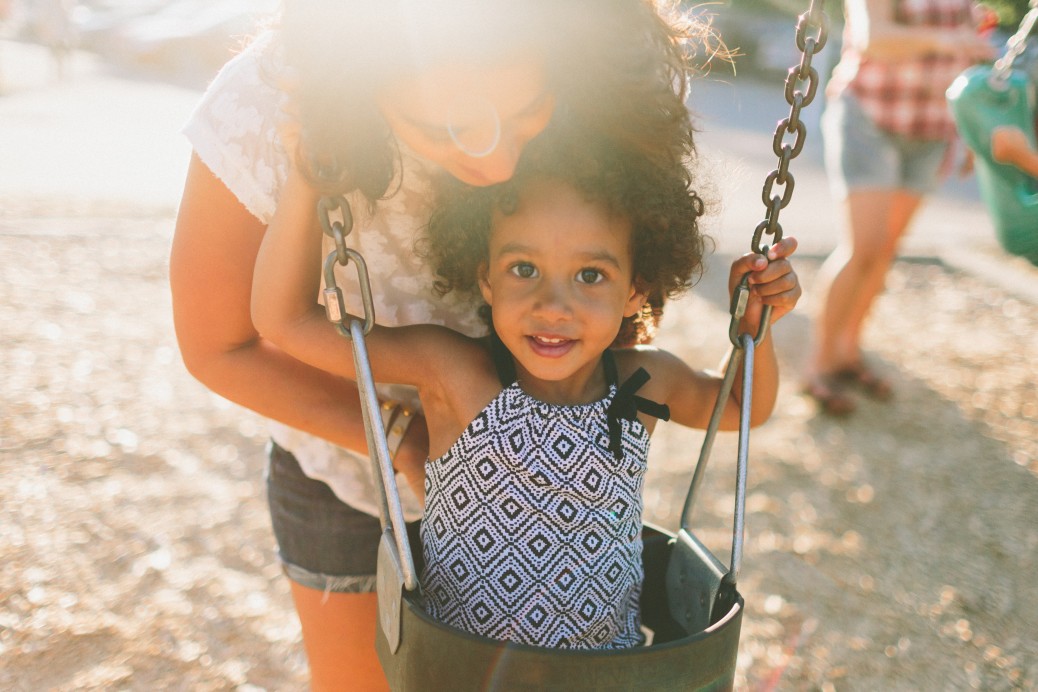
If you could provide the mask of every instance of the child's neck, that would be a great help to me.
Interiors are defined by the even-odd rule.
[[[518,385],[525,393],[537,400],[546,403],[560,405],[580,405],[594,402],[603,398],[608,390],[602,359],[599,357],[598,361],[562,380],[545,380],[532,375],[514,358]]]

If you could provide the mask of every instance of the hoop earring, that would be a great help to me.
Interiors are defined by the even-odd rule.
[[[496,108],[489,100],[481,97],[474,97],[469,99],[458,98],[453,100],[448,108],[447,119],[447,131],[452,141],[459,150],[473,158],[483,158],[494,152],[500,143],[502,131],[501,120]],[[468,116],[477,116],[472,119],[476,128],[481,130],[483,125],[492,123],[492,134],[488,143],[480,147],[478,142],[466,142],[464,138],[465,130],[459,131],[454,121],[458,110],[463,107]]]

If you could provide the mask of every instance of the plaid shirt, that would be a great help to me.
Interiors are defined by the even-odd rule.
[[[863,56],[851,46],[849,21],[845,28],[844,51],[829,83],[828,92],[831,97],[849,88],[876,126],[886,131],[916,139],[931,140],[954,139],[955,125],[946,102],[945,92],[957,75],[970,66],[971,61],[964,57],[932,54],[894,61],[884,61]],[[894,21],[904,25],[954,28],[974,25],[973,2],[969,0],[891,0],[895,5]]]

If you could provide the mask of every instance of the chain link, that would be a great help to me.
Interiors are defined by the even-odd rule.
[[[813,56],[819,52],[827,42],[830,22],[822,10],[822,0],[812,0],[810,9],[798,18],[795,39],[797,48],[801,53],[800,63],[789,69],[785,82],[784,97],[791,108],[789,115],[778,123],[773,140],[773,149],[779,160],[779,167],[767,176],[762,192],[763,203],[767,209],[765,221],[768,234],[772,236],[772,245],[782,239],[782,229],[778,219],[780,211],[788,205],[792,197],[794,179],[788,168],[790,161],[802,152],[806,138],[806,126],[800,119],[802,109],[813,101],[818,91],[820,77],[817,69],[812,66]],[[766,255],[767,247],[760,246],[760,238],[755,234],[751,249],[756,253]],[[781,197],[775,194],[773,187],[777,183],[784,187]],[[792,145],[784,141],[787,134],[796,136]]]
[[[352,231],[354,222],[349,202],[343,196],[321,197],[317,206],[319,222],[324,233],[333,239],[335,247],[325,258],[324,269],[326,315],[342,336],[350,340],[356,372],[367,443],[377,484],[379,488],[379,515],[383,533],[379,547],[378,587],[380,600],[385,606],[380,614],[382,627],[387,634],[394,631],[392,612],[399,614],[399,600],[402,588],[412,592],[418,588],[418,578],[407,536],[407,531],[384,426],[380,417],[378,395],[372,374],[365,338],[374,327],[375,317],[369,276],[365,261],[360,253],[346,246],[346,239]],[[351,264],[356,267],[363,309],[362,319],[349,315],[346,311],[343,293],[337,284],[335,268]],[[388,560],[393,569],[382,567],[383,560]],[[338,212],[339,219],[332,219],[332,212]]]
[[[347,247],[346,240],[353,228],[353,218],[349,204],[342,195],[334,197],[322,197],[318,204],[318,216],[323,232],[334,240],[335,248],[326,258],[324,264],[325,287],[324,292],[326,314],[329,321],[333,322],[341,335],[351,339],[350,323],[353,319],[346,311],[343,293],[337,284],[335,273],[336,266],[347,266],[352,261],[357,270],[363,309],[363,335],[368,335],[376,323],[370,284],[366,263],[360,253]],[[331,214],[337,210],[341,216],[341,220],[333,220]]]
[[[806,139],[806,126],[800,118],[802,110],[813,101],[818,91],[820,79],[817,69],[812,66],[813,57],[824,47],[828,39],[830,26],[828,17],[822,10],[824,0],[812,0],[808,11],[798,17],[795,39],[801,58],[799,64],[790,68],[784,86],[785,101],[790,105],[789,115],[778,122],[773,139],[773,150],[778,159],[778,166],[767,175],[762,190],[762,201],[766,209],[765,218],[754,230],[750,247],[754,253],[766,256],[770,247],[782,239],[783,233],[779,218],[781,210],[791,202],[796,180],[789,170],[790,162],[802,152]],[[730,341],[736,349],[742,348],[737,324],[745,314],[749,290],[747,273],[736,287],[731,304]],[[758,345],[767,333],[771,312],[770,306],[765,306],[754,342]],[[770,237],[770,244],[762,245],[765,233]],[[786,135],[795,136],[790,144]]]
[[[1015,62],[1026,48],[1028,39],[1033,32],[1038,20],[1038,3],[1033,0],[1030,3],[1030,9],[1023,17],[1017,32],[1010,37],[1007,42],[1007,49],[1004,55],[994,63],[994,68],[991,75],[990,82],[994,87],[1004,89],[1010,73]]]

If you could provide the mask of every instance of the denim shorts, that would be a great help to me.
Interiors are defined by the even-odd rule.
[[[865,188],[903,189],[925,194],[933,192],[940,184],[940,172],[949,144],[943,140],[920,140],[884,131],[877,127],[865,112],[852,93],[845,91],[841,95],[829,100],[821,119],[826,168],[833,194],[838,199],[844,199],[850,190]]]
[[[284,570],[289,579],[304,586],[322,591],[356,593],[374,592],[376,587],[377,550],[382,532],[379,519],[343,503],[326,484],[305,475],[296,459],[291,453],[271,442],[267,479],[267,492],[273,528]]]

